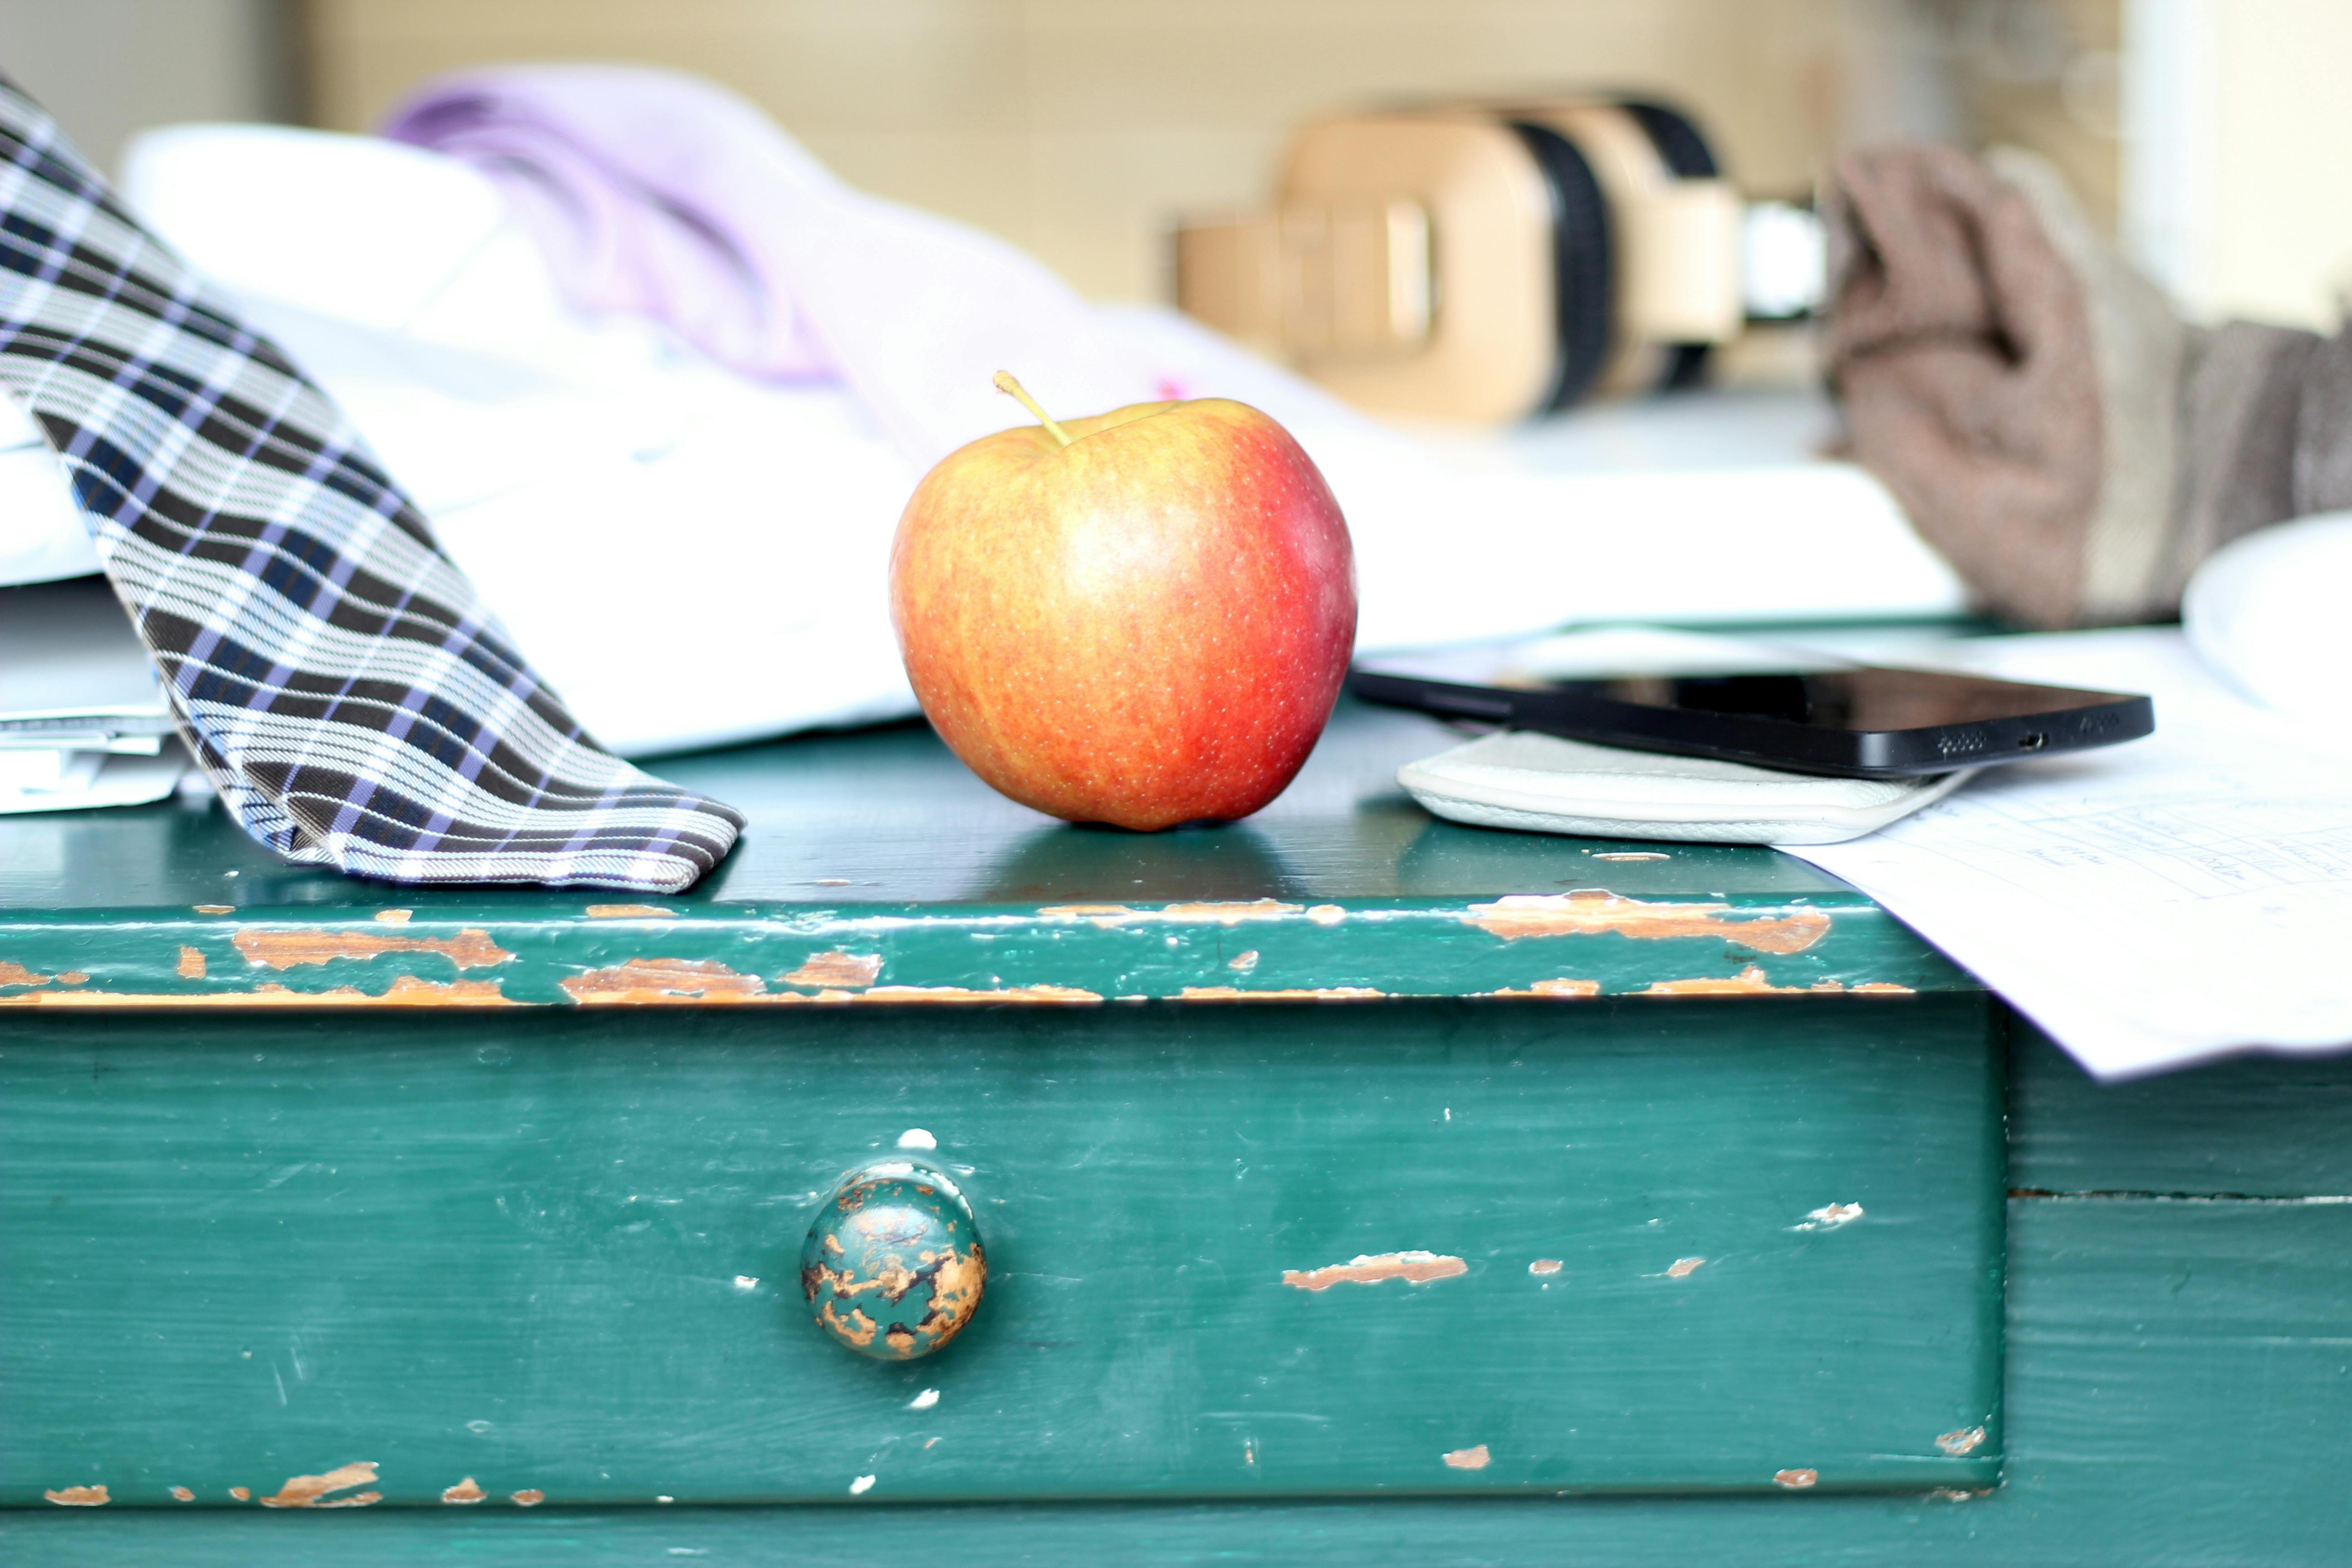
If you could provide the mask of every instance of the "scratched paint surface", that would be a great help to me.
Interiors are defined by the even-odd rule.
[[[0,1007],[427,1007],[848,1005],[865,1001],[1091,1003],[1134,996],[1325,1001],[1504,993],[1561,1001],[1724,981],[1751,991],[1971,990],[1974,983],[1849,888],[1774,851],[1701,846],[1645,847],[1470,829],[1430,819],[1394,788],[1394,768],[1454,738],[1430,721],[1349,705],[1292,790],[1249,823],[1146,837],[1052,824],[982,786],[924,731],[911,727],[779,743],[665,763],[665,773],[741,805],[751,822],[739,852],[689,897],[643,904],[529,890],[393,889],[279,865],[242,838],[214,808],[184,805],[0,819]]]
[[[1564,1508],[1551,1500],[1238,1500],[1218,1504],[1051,1503],[1035,1505],[558,1510],[376,1508],[307,1520],[224,1510],[196,1521],[173,1509],[31,1507],[0,1513],[0,1561],[68,1568],[170,1562],[176,1568],[315,1568],[321,1560],[376,1565],[478,1562],[506,1568],[604,1568],[681,1560],[766,1565],[783,1538],[807,1561],[931,1558],[952,1538],[960,1562],[1115,1563],[1140,1568],[1289,1568],[1300,1563],[1604,1563],[1649,1568],[1733,1562],[1744,1568],[1816,1568],[1830,1563],[2091,1568],[2159,1563],[2337,1568],[2352,1533],[2352,1496],[2341,1483],[2352,1453],[2352,1378],[2346,1375],[2344,1302],[2352,1299],[2352,1204],[2282,1200],[2352,1193],[2352,1058],[2242,1059],[2167,1078],[2102,1088],[2023,1028],[2012,1066],[2012,1186],[2073,1194],[2011,1200],[2005,1479],[1998,1491],[1833,1499],[1764,1494],[1694,1503],[1673,1494]]]
[[[1770,1492],[1782,1471],[1813,1471],[1816,1490],[1983,1485],[2000,1468],[2000,1100],[1986,1000],[1938,992],[1864,1003],[1848,996],[1541,999],[1318,1007],[1000,1007],[942,1015],[933,1006],[474,1011],[436,1014],[253,1012],[230,1031],[165,1014],[23,1011],[0,1032],[1,1502],[39,1509],[426,1509],[474,1517],[540,1503],[1278,1495],[1697,1489]],[[973,1205],[988,1248],[986,1302],[954,1343],[918,1363],[852,1355],[811,1325],[796,1268],[809,1222],[846,1168],[893,1154],[915,1128]],[[1862,1211],[1832,1229],[1807,1221],[1831,1205]]]
[[[222,915],[131,910],[33,915],[0,912],[0,1007],[226,1006],[841,1005],[875,1002],[1093,1004],[1142,996],[1213,1000],[1374,1000],[1400,996],[1541,995],[1566,1003],[1588,996],[1709,990],[1851,993],[1863,996],[1974,989],[1969,978],[1877,909],[1851,896],[1800,905],[1751,899],[1637,899],[1600,888],[1530,896],[1497,917],[1498,900],[1357,900],[1346,904],[1255,900],[1219,904],[696,908],[677,919],[628,921],[588,918],[580,900],[545,899],[532,914],[478,902],[381,927],[367,914],[280,906]]]
[[[829,1006],[901,1002],[1086,1005],[1134,998],[1369,1001],[1401,996],[1543,995],[1565,1003],[1592,996],[1715,991],[1848,993],[1864,997],[1974,989],[1966,976],[1874,907],[1854,900],[1822,905],[1633,899],[1600,889],[1521,898],[1545,907],[1496,918],[1496,900],[1358,900],[1349,905],[1246,901],[1246,924],[1221,915],[1216,905],[1161,905],[718,910],[665,921],[614,922],[556,908],[525,921],[478,907],[387,928],[285,907],[231,916],[138,910],[0,921],[0,1007],[683,1005]]]

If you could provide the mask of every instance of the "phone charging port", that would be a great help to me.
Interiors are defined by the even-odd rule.
[[[2020,750],[2032,751],[2042,749],[2046,743],[2046,735],[2042,732],[2031,732],[2020,737],[2017,743]]]

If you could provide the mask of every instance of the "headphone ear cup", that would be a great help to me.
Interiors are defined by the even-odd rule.
[[[1694,121],[1678,110],[1665,105],[1645,100],[1624,100],[1618,107],[1642,129],[1668,171],[1679,179],[1718,177],[1720,169],[1710,144]],[[1660,390],[1678,390],[1701,384],[1706,379],[1712,345],[1706,343],[1674,344],[1657,384]]]
[[[1625,100],[1618,107],[1640,126],[1669,172],[1678,178],[1716,178],[1721,172],[1708,142],[1695,122],[1677,110],[1651,101]]]
[[[1551,197],[1557,374],[1549,393],[1530,413],[1550,413],[1573,405],[1591,388],[1612,347],[1616,264],[1608,205],[1591,164],[1570,139],[1549,127],[1514,120],[1509,126],[1524,143]]]

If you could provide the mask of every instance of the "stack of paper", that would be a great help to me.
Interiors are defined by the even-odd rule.
[[[2153,695],[2158,731],[2127,745],[1990,768],[1946,800],[1863,840],[1790,851],[1855,884],[1976,973],[2103,1078],[2149,1072],[2240,1049],[2344,1049],[2352,1038],[2352,742],[2322,724],[2264,710],[2239,700],[2200,665],[2176,629],[2137,629],[1957,641],[1904,658],[2013,679]]]
[[[152,666],[108,584],[100,578],[80,579],[0,590],[0,814],[137,804],[162,798],[175,788],[189,764]]]

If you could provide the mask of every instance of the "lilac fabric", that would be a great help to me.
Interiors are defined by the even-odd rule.
[[[715,85],[675,72],[625,66],[538,65],[462,71],[432,81],[389,118],[386,136],[464,159],[499,181],[531,226],[562,289],[582,310],[636,311],[660,320],[722,364],[765,380],[840,377],[910,459],[926,467],[952,447],[1017,421],[989,379],[999,368],[1014,371],[1051,406],[1086,412],[1159,398],[1171,373],[1043,267],[1012,246],[950,220],[866,195],[844,184],[754,107]]]
[[[781,185],[837,189],[832,175],[746,102],[700,82],[659,72],[589,67],[493,70],[443,78],[399,109],[383,129],[388,138],[441,151],[472,163],[499,182],[535,235],[567,300],[586,312],[622,311],[655,316],[719,362],[755,378],[793,381],[830,377],[833,363],[798,307],[774,249],[762,244],[755,218],[763,195]]]

